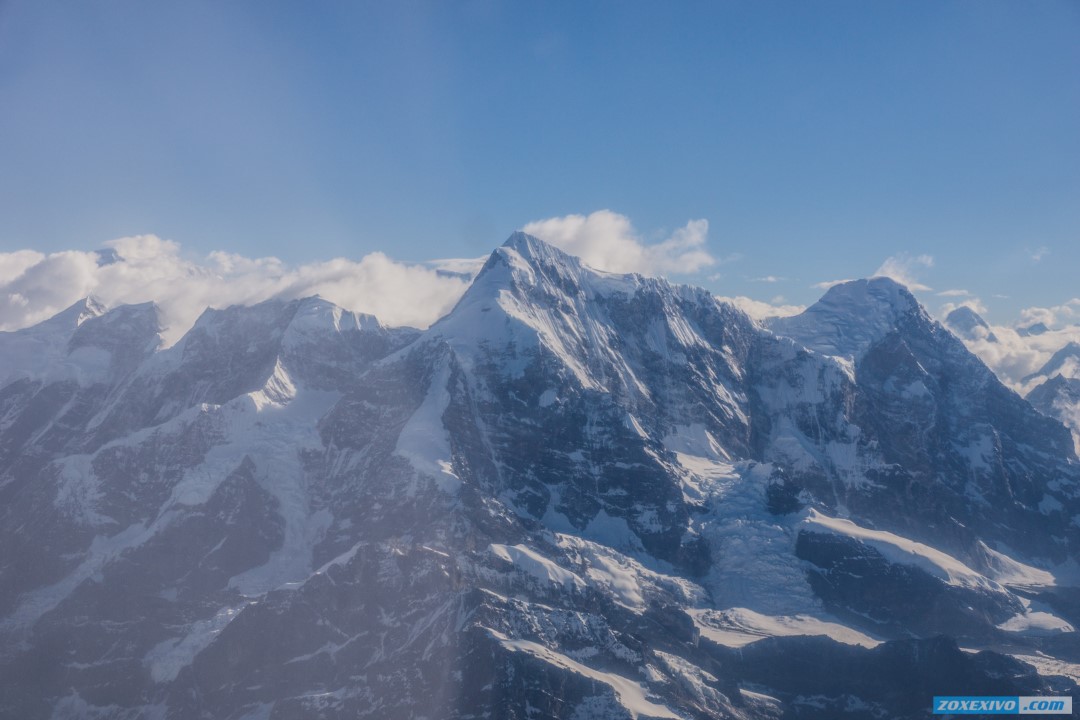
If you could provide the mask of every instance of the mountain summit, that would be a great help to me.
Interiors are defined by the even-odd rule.
[[[848,281],[831,286],[821,299],[799,315],[774,319],[769,325],[778,334],[791,337],[808,347],[822,353],[851,359],[859,357],[872,345],[893,329],[908,315],[923,315],[922,320],[927,320],[925,313],[914,297],[903,285],[888,277],[875,277],[870,279]]]
[[[93,355],[97,373],[7,373],[0,400],[0,715],[23,718],[748,718],[925,717],[933,694],[1030,695],[1076,693],[1080,469],[1067,430],[1008,390],[900,285],[883,277],[838,285],[800,316],[763,326],[702,290],[639,276],[597,272],[538,239],[518,232],[494,252],[451,313],[425,331],[390,328],[316,298],[207,311],[178,344],[160,349],[153,306],[117,307],[85,320],[55,343],[57,368]],[[53,331],[46,324],[0,337],[0,353]]]

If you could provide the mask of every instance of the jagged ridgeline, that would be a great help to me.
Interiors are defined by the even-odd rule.
[[[389,327],[316,298],[207,311],[178,343],[162,350],[154,305],[103,308],[88,300],[33,328],[0,335],[0,716],[16,718],[292,719],[297,718],[914,718],[928,715],[933,694],[1008,695],[1076,694],[1080,667],[1079,467],[1069,432],[1006,387],[902,287],[883,277],[837,285],[802,315],[762,325],[702,290],[648,278],[597,272],[534,238],[517,233],[494,252],[452,313],[425,331]]]

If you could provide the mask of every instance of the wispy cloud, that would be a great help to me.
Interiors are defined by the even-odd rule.
[[[933,267],[934,261],[932,256],[924,254],[916,256],[912,256],[906,253],[901,253],[887,258],[875,272],[873,276],[881,276],[891,278],[913,290],[930,291],[931,288],[920,282],[916,275],[919,269]]]
[[[971,295],[970,291],[963,289],[949,289],[937,293],[938,296],[945,297],[966,297]]]
[[[812,288],[826,291],[834,286],[853,281],[849,278],[847,279],[842,279],[823,281],[811,285]]]
[[[592,268],[614,272],[635,272],[646,275],[691,274],[711,266],[739,259],[733,255],[719,260],[705,248],[709,223],[705,220],[692,220],[659,243],[646,244],[626,216],[607,210],[600,210],[587,215],[570,215],[531,222],[523,227],[523,231],[544,240],[581,259]]]
[[[762,276],[764,277],[751,278],[751,282],[772,283],[776,283],[785,280],[785,278],[772,275]]]
[[[774,302],[766,302],[743,296],[728,297],[718,296],[719,300],[733,304],[752,318],[760,320],[772,317],[778,317],[795,315],[802,312],[806,309],[804,305],[782,304],[783,297],[774,298]]]
[[[423,262],[424,265],[433,269],[442,274],[456,276],[466,279],[470,279],[478,273],[487,260],[488,255],[476,258],[453,258],[439,259]]]
[[[1029,252],[1029,255],[1032,262],[1038,263],[1050,253],[1048,246],[1041,246]]]

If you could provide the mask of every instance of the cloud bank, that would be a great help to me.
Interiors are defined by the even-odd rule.
[[[973,337],[964,338],[965,344],[1007,385],[1023,395],[1045,379],[1041,377],[1025,380],[1042,368],[1055,352],[1070,342],[1080,342],[1080,298],[1074,298],[1064,303],[1051,307],[1030,307],[1022,310],[1018,320],[1012,325],[991,325],[987,328],[973,328]],[[943,318],[956,307],[965,306],[984,316],[988,310],[979,297],[968,297],[957,303],[944,303],[937,316]],[[1047,327],[1045,332],[1033,334],[1025,330],[1036,323],[1041,323]]]
[[[275,258],[253,258],[217,251],[198,262],[184,258],[178,244],[149,234],[110,241],[103,252],[61,252],[46,255],[29,249],[0,255],[0,330],[11,330],[38,323],[90,294],[108,306],[155,301],[161,309],[165,343],[174,343],[206,308],[259,302],[274,297],[291,298],[318,295],[347,309],[373,314],[386,324],[425,327],[449,311],[470,283],[468,277],[441,269],[449,260],[430,267],[398,262],[377,251],[357,261],[342,258],[292,267]]]
[[[287,299],[318,295],[349,310],[373,314],[387,325],[409,325],[423,329],[448,312],[467,288],[484,259],[447,259],[418,264],[401,263],[378,251],[357,260],[341,258],[291,267],[274,257],[255,258],[219,251],[200,259],[189,259],[178,244],[150,234],[113,240],[98,252],[68,251],[46,254],[31,249],[0,254],[0,331],[24,328],[46,319],[90,294],[108,306],[153,301],[161,308],[165,343],[174,344],[206,308],[255,303],[278,296]],[[571,215],[530,223],[524,229],[581,258],[596,269],[652,275],[693,273],[726,261],[709,253],[705,246],[708,224],[703,220],[691,221],[661,242],[646,245],[626,217],[606,210],[586,215]],[[1080,297],[1053,307],[1027,307],[1014,325],[994,325],[966,343],[1004,382],[1023,394],[1031,387],[1022,379],[1038,371],[1054,352],[1070,341],[1080,342]],[[888,257],[875,274],[890,276],[915,289],[928,289],[917,281],[915,272],[934,263],[928,255]],[[776,297],[770,302],[742,296],[724,298],[757,319],[797,314],[805,308]],[[940,308],[939,318],[961,304],[986,315],[986,305],[966,290],[952,289],[937,293],[946,303]],[[1024,330],[1039,322],[1049,329],[1038,335]],[[817,284],[823,289],[839,281]]]
[[[486,258],[437,260],[416,264],[402,263],[376,251],[356,260],[341,258],[291,267],[275,257],[252,258],[218,250],[200,259],[187,258],[179,244],[151,234],[110,240],[100,252],[68,251],[46,254],[31,249],[0,254],[0,330],[16,330],[42,321],[89,295],[109,307],[153,301],[160,307],[166,345],[176,342],[206,308],[255,303],[275,297],[287,299],[318,295],[344,308],[374,315],[386,325],[425,328],[447,313],[459,299]],[[645,245],[626,216],[604,210],[587,215],[573,215],[532,222],[523,229],[583,259],[587,264],[601,270],[659,275],[692,273],[718,262],[705,248],[708,222],[694,219],[659,243]]]
[[[692,220],[659,243],[647,244],[642,240],[626,216],[607,210],[600,210],[587,215],[575,214],[528,223],[522,230],[582,259],[588,265],[596,269],[619,273],[638,273],[651,276],[694,273],[719,262],[705,248],[708,226],[707,220]]]

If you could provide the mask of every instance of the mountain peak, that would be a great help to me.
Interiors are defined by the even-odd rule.
[[[87,308],[79,317],[78,324],[73,333],[71,339],[72,346],[91,345],[112,341],[140,345],[144,336],[157,338],[161,330],[160,308],[153,302],[119,305],[109,310],[92,299],[88,299]]]
[[[832,286],[819,301],[797,316],[773,319],[768,325],[775,333],[793,338],[805,346],[824,354],[854,359],[860,356],[873,344],[893,329],[902,318],[914,312],[922,312],[921,306],[906,287],[892,278],[880,276],[866,279],[848,281]]]
[[[580,267],[581,263],[579,259],[536,237],[520,231],[515,231],[495,253],[511,250],[532,266]]]
[[[884,276],[877,276],[869,278],[849,281],[833,285],[815,305],[849,303],[862,303],[876,311],[886,310],[904,313],[918,307],[918,303],[906,286],[890,277]]]
[[[535,248],[544,247],[550,247],[547,243],[534,236],[519,230],[512,233],[501,246],[514,249],[524,254],[533,252]]]
[[[959,306],[950,312],[946,318],[946,322],[952,326],[964,329],[970,329],[976,327],[988,328],[988,324],[978,313],[968,306]]]
[[[42,323],[36,327],[48,328],[54,331],[61,328],[68,331],[72,331],[88,319],[103,315],[107,309],[105,305],[91,295],[82,298]]]

